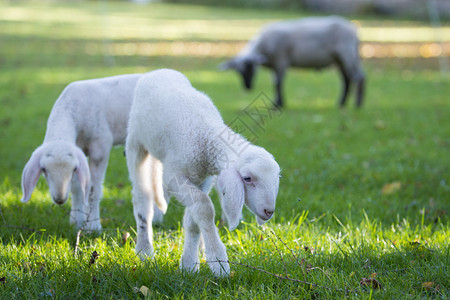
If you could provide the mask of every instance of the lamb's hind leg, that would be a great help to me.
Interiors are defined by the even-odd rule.
[[[153,192],[151,188],[151,156],[142,147],[131,145],[131,143],[127,143],[126,154],[127,152],[127,162],[130,179],[132,183],[132,198],[134,215],[136,220],[137,232],[137,241],[135,249],[136,254],[142,259],[153,256],[153,237],[152,222],[154,211],[154,207]]]

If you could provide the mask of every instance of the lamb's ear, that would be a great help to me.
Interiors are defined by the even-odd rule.
[[[221,204],[223,212],[227,219],[228,225],[230,230],[234,230],[238,225],[241,217],[242,211],[245,201],[245,192],[242,180],[240,174],[234,169],[230,168],[222,171],[219,175],[217,184],[219,195],[221,199]]]
[[[88,164],[87,159],[83,152],[78,148],[76,148],[76,155],[79,163],[77,167],[76,174],[78,178],[80,186],[82,190],[84,197],[84,201],[85,205],[88,205],[89,190],[90,180],[90,173]]]
[[[41,169],[40,162],[43,152],[42,148],[37,148],[33,153],[31,157],[25,166],[23,170],[21,183],[23,195],[21,202],[24,203],[28,202],[41,174]]]

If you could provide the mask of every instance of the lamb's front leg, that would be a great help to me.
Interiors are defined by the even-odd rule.
[[[183,220],[183,225],[185,232],[185,236],[183,250],[183,254],[181,260],[181,267],[189,271],[198,271],[199,267],[199,243],[201,235],[200,230],[198,226],[194,221],[188,208],[186,208]]]
[[[88,201],[88,206],[85,208],[86,212],[86,218],[85,229],[89,231],[94,231],[101,232],[102,228],[100,220],[100,204],[102,196],[102,185],[108,162],[109,152],[105,154],[98,158],[90,158],[89,163],[91,175],[91,182]]]
[[[73,176],[71,183],[71,197],[72,205],[70,215],[70,223],[75,225],[77,229],[83,228],[84,230],[86,219],[86,214],[84,204],[84,195],[77,177]]]
[[[100,232],[102,228],[100,220],[100,203],[102,196],[102,186],[109,159],[110,150],[112,146],[112,138],[104,137],[89,145],[88,153],[89,157],[89,168],[91,177],[91,181],[88,199],[88,205],[85,209],[86,213],[86,222],[84,227],[88,231],[95,231]]]
[[[224,276],[229,274],[230,270],[226,249],[219,236],[218,231],[214,223],[214,207],[209,197],[203,193],[199,191],[198,195],[191,206],[186,207],[184,222],[184,227],[186,231],[184,249],[182,259],[182,267],[189,270],[198,270],[198,264],[199,262],[198,255],[200,232],[204,242],[206,259],[212,272],[217,276]]]

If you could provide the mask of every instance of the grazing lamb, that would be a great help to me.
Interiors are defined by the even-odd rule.
[[[45,137],[42,145],[35,150],[23,171],[22,180],[23,202],[28,202],[41,174],[45,175],[53,201],[57,204],[65,204],[70,189],[72,193],[72,207],[70,215],[70,222],[78,227],[91,231],[101,231],[99,204],[102,193],[102,184],[112,146],[125,143],[129,111],[131,107],[135,85],[142,74],[131,74],[74,82],[66,87],[54,105],[49,117]],[[162,212],[155,216],[157,222],[162,220]]]
[[[134,213],[137,224],[137,242],[135,251],[142,258],[153,255],[151,219],[153,212],[153,200],[164,212],[167,203],[154,196],[149,183],[152,175],[143,165],[153,157],[162,162],[164,191],[169,196],[174,196],[186,207],[183,222],[185,233],[184,251],[181,260],[181,268],[195,272],[199,267],[198,249],[200,237],[203,238],[207,263],[215,275],[222,276],[229,273],[230,268],[225,247],[221,241],[214,223],[214,207],[207,193],[213,183],[212,177],[218,175],[217,187],[221,200],[221,204],[231,230],[238,226],[244,204],[255,214],[259,224],[263,224],[272,217],[278,192],[280,168],[271,154],[262,148],[251,144],[224,124],[220,114],[208,96],[196,90],[184,75],[174,70],[163,69],[148,73],[138,81],[135,93],[135,98],[131,109],[126,146],[128,169],[133,188],[133,199]]]
[[[221,70],[234,69],[242,75],[244,86],[251,90],[253,77],[258,65],[263,65],[273,70],[275,76],[276,98],[274,105],[279,108],[283,106],[282,84],[286,69],[290,67],[321,69],[333,65],[337,65],[342,75],[343,83],[343,90],[339,101],[340,107],[344,107],[352,81],[357,83],[356,104],[357,108],[362,105],[364,88],[364,73],[360,64],[359,49],[359,40],[354,26],[343,18],[335,16],[328,17],[313,17],[296,20],[277,22],[270,24],[255,38],[235,57],[221,65]]]

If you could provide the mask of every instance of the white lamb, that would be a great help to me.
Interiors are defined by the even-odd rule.
[[[175,197],[186,207],[183,222],[185,233],[184,251],[181,260],[181,267],[190,271],[196,271],[199,267],[198,250],[200,237],[204,240],[206,259],[213,273],[219,276],[228,274],[230,269],[225,246],[221,241],[214,223],[214,208],[208,193],[212,183],[211,177],[218,175],[217,186],[224,212],[231,230],[238,226],[244,204],[255,214],[259,224],[263,224],[272,217],[278,192],[280,168],[271,154],[262,148],[251,144],[225,125],[218,111],[208,96],[196,90],[184,75],[174,70],[163,69],[148,73],[139,80],[135,92],[135,99],[131,109],[126,147],[128,168],[133,188],[133,199],[134,213],[137,224],[137,242],[135,250],[142,258],[153,255],[151,219],[153,212],[153,201],[161,201],[157,196],[155,200],[153,190],[149,185],[151,174],[142,165],[153,157],[163,163],[163,182],[166,195]],[[158,205],[164,212],[167,204],[162,200]]]
[[[356,31],[355,26],[344,18],[333,16],[327,17],[313,17],[295,20],[275,22],[268,25],[253,39],[247,45],[237,56],[222,64],[221,69],[234,69],[242,75],[244,85],[247,89],[251,89],[253,79],[257,66],[262,65],[273,70],[276,89],[275,107],[283,107],[282,83],[286,69],[290,67],[321,69],[333,65],[337,65],[342,75],[343,83],[343,90],[339,102],[340,106],[344,107],[352,81],[357,83],[356,106],[360,107],[363,101],[364,83],[364,73],[360,64],[359,49],[359,41]]]
[[[78,227],[91,231],[101,231],[99,204],[102,193],[102,183],[107,166],[111,148],[116,145],[125,143],[129,111],[131,107],[135,85],[142,74],[130,74],[117,76],[73,82],[66,87],[54,105],[48,120],[47,129],[43,143],[33,153],[23,171],[22,178],[23,202],[28,202],[42,172],[46,178],[53,201],[57,204],[62,204],[66,202],[70,189],[72,193],[72,207],[70,217],[70,222]],[[161,221],[162,213],[155,217],[156,221]]]

